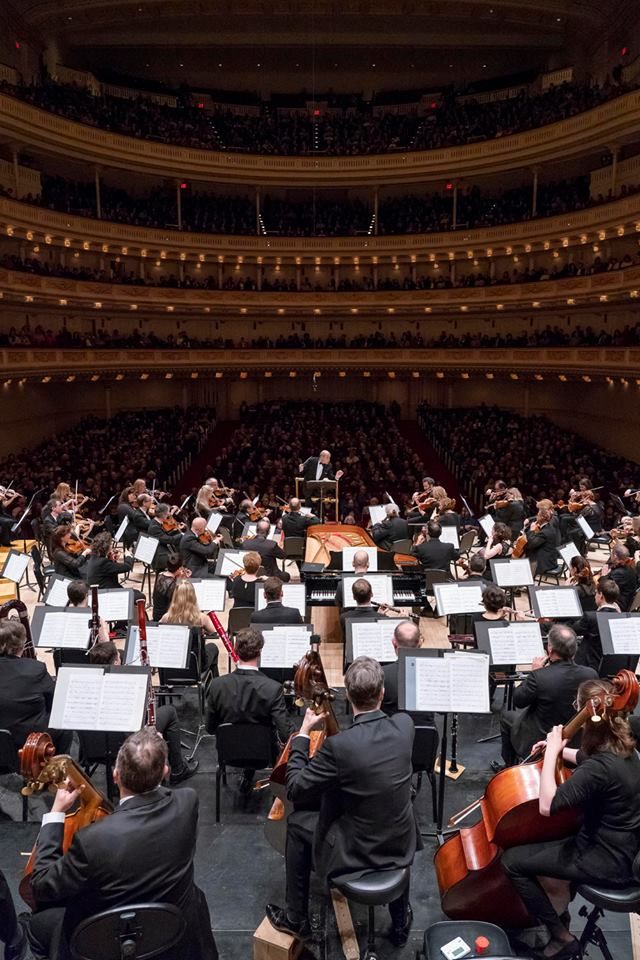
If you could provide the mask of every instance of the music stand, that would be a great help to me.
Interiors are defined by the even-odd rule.
[[[15,583],[16,589],[16,598],[20,602],[20,583],[24,575],[28,570],[29,554],[10,548],[6,556],[4,563],[0,572],[0,577],[7,579]]]
[[[343,668],[359,656],[369,656],[381,663],[389,663],[397,661],[397,653],[391,644],[391,637],[398,623],[405,622],[402,618],[381,617],[365,621],[356,619],[346,619],[345,624],[345,641],[343,659]]]
[[[46,489],[42,488],[36,491],[35,491],[28,503],[22,515],[13,525],[10,530],[11,534],[17,533],[21,528],[23,523],[32,510],[32,506],[36,497]],[[27,566],[26,575],[26,580],[25,587],[30,590],[35,592],[35,587],[30,583],[28,567]],[[26,543],[26,535],[22,529],[23,552],[27,554]]]
[[[323,479],[321,480],[305,481],[305,495],[307,499],[319,499],[320,505],[320,514],[319,518],[321,525],[324,521],[324,506],[325,498],[330,499],[328,494],[335,493],[333,500],[335,505],[335,518],[337,522],[339,510],[338,491],[338,480],[331,480]],[[314,498],[311,494],[318,495]]]
[[[621,669],[629,669],[635,672],[635,668],[640,654],[640,613],[628,612],[598,611],[596,615],[603,656],[599,671],[600,676],[605,675],[612,675]]]
[[[255,628],[261,632],[265,641],[260,660],[260,672],[282,684],[292,680],[298,664],[303,655],[307,653],[312,643],[312,628],[311,624],[288,625],[266,624],[256,624]]]

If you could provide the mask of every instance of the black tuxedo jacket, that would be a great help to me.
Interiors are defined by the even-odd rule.
[[[541,573],[556,567],[560,559],[557,550],[559,542],[559,534],[557,528],[551,523],[546,523],[537,533],[527,532],[527,557],[531,562],[536,564],[536,572]]]
[[[194,862],[198,817],[198,800],[196,792],[188,788],[173,791],[160,787],[148,793],[132,797],[119,805],[111,816],[100,819],[76,833],[70,847],[63,856],[63,824],[52,823],[43,826],[37,838],[32,879],[34,893],[39,907],[66,905],[65,926],[69,932],[84,918],[110,908],[145,902],[169,902],[181,909],[187,921],[187,934],[191,935],[193,948],[181,956],[195,958],[207,938],[207,930],[198,928],[200,898],[194,883]],[[202,955],[209,960],[217,957],[210,927],[208,932],[209,948]]]
[[[155,571],[161,571],[167,569],[167,563],[170,553],[177,553],[179,552],[182,535],[181,531],[165,532],[161,524],[154,518],[150,520],[148,528],[146,532],[148,536],[158,540],[159,544],[155,554],[152,566]]]
[[[0,728],[9,730],[17,748],[22,747],[28,734],[33,731],[41,732],[47,730],[55,685],[54,680],[49,674],[44,663],[33,659],[8,656],[0,656]]]
[[[638,583],[635,566],[625,565],[611,567],[608,577],[616,582],[620,590],[620,598],[619,603],[621,611],[625,612],[628,611],[634,598]]]
[[[229,674],[213,679],[207,698],[207,731],[212,734],[220,724],[242,722],[269,725],[274,728],[281,742],[285,742],[295,727],[287,712],[282,685],[257,670],[245,669],[241,666]]]
[[[373,539],[377,545],[387,550],[393,550],[393,541],[404,539],[411,539],[407,521],[399,517],[392,518],[387,518],[380,523],[373,526],[371,531]]]
[[[122,540],[123,544],[129,548],[137,539],[138,533],[142,532],[146,532],[149,524],[149,519],[144,512],[128,503],[118,503],[117,510],[118,523],[116,529],[125,517],[128,519],[128,525],[125,529]]]
[[[282,515],[282,527],[286,537],[304,537],[308,526],[319,524],[319,519],[312,515],[304,515],[298,512],[286,513]]]
[[[303,477],[305,482],[317,480],[317,469],[319,461],[319,457],[310,457],[303,463]],[[335,475],[332,464],[323,464],[320,480],[335,480]]]
[[[267,603],[266,607],[261,610],[255,610],[251,618],[251,624],[302,624],[304,621],[297,608],[284,606],[281,601],[273,601]]]
[[[399,712],[398,701],[398,662],[396,661],[382,665],[384,676],[384,698],[382,704],[382,709],[386,715],[392,716]],[[434,716],[432,713],[415,711],[410,714],[415,724],[430,724],[434,722]]]
[[[370,606],[364,606],[360,607],[344,607],[340,617],[342,629],[344,634],[346,621],[350,619],[371,620],[375,619],[378,615],[375,609]]]
[[[77,579],[86,580],[86,573],[87,557],[81,555],[76,556],[61,548],[55,550],[51,557],[53,564],[55,573],[69,579]]]
[[[190,570],[193,578],[208,578],[214,575],[207,561],[216,557],[220,547],[215,541],[204,545],[192,531],[189,531],[182,536],[180,543],[180,552],[184,566]]]
[[[511,740],[516,753],[522,757],[527,756],[534,743],[545,738],[554,725],[564,724],[576,713],[573,705],[579,685],[586,680],[597,678],[597,672],[589,667],[566,661],[552,661],[548,666],[531,671],[524,682],[515,688],[513,701],[516,708],[527,708],[518,710],[511,732]]]
[[[119,574],[127,573],[132,569],[134,561],[132,557],[127,557],[124,561],[120,562],[113,561],[106,557],[99,557],[90,555],[87,559],[85,571],[85,579],[89,585],[96,585],[102,589],[113,589],[121,586],[118,578]]]
[[[603,655],[597,616],[598,609],[602,612],[618,612],[617,608],[609,604],[605,604],[596,610],[585,611],[581,618],[572,622],[572,626],[578,636],[581,637],[575,659],[576,663],[591,667],[598,672]]]
[[[314,856],[316,872],[326,878],[347,874],[361,875],[367,872],[407,866],[412,863],[417,845],[417,828],[411,801],[412,754],[414,727],[412,718],[402,712],[388,718],[381,710],[356,716],[351,727],[327,739],[320,750],[310,759],[308,737],[297,737],[293,740],[286,778],[287,793],[295,808],[316,808],[320,799],[320,810],[314,837]]]
[[[423,569],[428,570],[443,570],[448,573],[450,567],[450,563],[459,558],[459,550],[454,547],[453,544],[443,542],[438,539],[430,539],[423,543],[413,547],[412,554],[418,557]]]
[[[285,559],[285,555],[283,551],[277,543],[264,537],[255,537],[245,541],[242,545],[242,549],[248,551],[256,551],[261,557],[262,561],[262,565],[267,576],[276,576],[283,580],[283,572],[277,567],[276,559]]]

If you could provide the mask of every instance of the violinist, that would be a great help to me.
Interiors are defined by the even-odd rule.
[[[320,523],[319,519],[313,514],[302,515],[301,510],[301,501],[296,497],[291,497],[288,503],[288,511],[283,512],[282,519],[282,527],[285,537],[300,537],[304,538],[308,527]]]
[[[256,522],[264,516],[267,516],[271,512],[255,506],[252,500],[245,498],[240,503],[232,525],[232,534],[235,542],[240,542],[246,523]]]
[[[195,511],[201,517],[207,520],[214,508],[221,505],[218,501],[213,490],[213,483],[217,486],[217,482],[213,477],[204,483],[199,489],[196,495]]]
[[[417,538],[411,552],[420,562],[424,570],[433,569],[449,571],[451,562],[459,559],[459,550],[450,543],[441,541],[442,528],[440,524],[434,521],[429,521]]]
[[[462,518],[459,512],[456,511],[456,501],[448,497],[444,497],[438,504],[438,510],[435,519],[443,527],[450,526],[454,526],[459,534],[462,524]]]
[[[74,537],[69,524],[63,524],[56,528],[51,538],[49,552],[55,573],[69,579],[86,579],[86,571],[87,561],[90,551],[90,546]]]
[[[147,532],[149,518],[143,508],[138,506],[138,497],[134,491],[133,486],[127,486],[121,491],[117,507],[117,520],[118,526],[125,518],[129,521],[122,537],[123,547],[130,548],[135,543],[140,532]],[[147,496],[143,495],[143,505]]]
[[[166,569],[168,557],[172,553],[179,553],[183,533],[177,524],[174,530],[165,530],[165,525],[170,516],[169,505],[160,503],[156,506],[154,516],[150,520],[146,535],[159,541],[159,545],[156,551],[153,562],[153,569],[157,572]]]
[[[298,736],[293,739],[286,775],[287,794],[294,807],[287,820],[286,869],[286,907],[267,903],[266,916],[275,928],[304,940],[310,937],[308,907],[312,852],[314,869],[323,882],[345,875],[411,866],[419,841],[411,798],[412,758],[414,724],[409,714],[397,713],[390,718],[381,709],[384,693],[384,675],[380,663],[368,657],[357,657],[345,674],[346,696],[353,709],[353,724],[345,730],[327,738],[319,750],[310,758],[310,734],[324,722],[324,714],[317,715],[311,707],[306,712]],[[402,946],[407,943],[413,917],[407,890],[389,906],[392,922],[390,938],[394,945]],[[375,757],[375,778],[371,773],[371,757]]]
[[[513,765],[518,759],[528,756],[534,743],[541,739],[554,725],[566,723],[573,714],[573,704],[579,685],[584,681],[597,678],[597,672],[590,667],[574,663],[578,642],[574,630],[567,626],[555,623],[550,628],[547,640],[547,656],[534,659],[526,680],[515,688],[513,699],[515,710],[503,710],[501,717],[502,757],[505,766]]]
[[[613,580],[602,575],[598,581],[595,592],[595,610],[586,610],[580,619],[574,621],[573,626],[577,634],[582,637],[576,657],[576,662],[593,667],[598,672],[603,655],[597,612],[604,612],[621,613],[619,585]]]
[[[634,557],[640,550],[640,517],[625,516],[621,518],[618,528],[614,528],[609,531],[611,538],[623,544],[629,552],[630,556]]]
[[[167,569],[158,573],[155,580],[152,601],[152,620],[158,623],[163,615],[168,611],[173,593],[178,582],[191,576],[191,571],[183,566],[180,554],[171,554],[167,562]]]
[[[119,552],[114,549],[111,535],[105,531],[96,535],[92,542],[85,572],[85,580],[92,585],[96,585],[102,589],[111,589],[120,588],[119,575],[123,574],[128,575],[134,566],[134,556],[129,556],[123,559]]]
[[[12,490],[0,486],[0,546],[10,546],[12,538],[12,529],[15,519],[8,509],[19,495]]]
[[[620,607],[623,612],[628,611],[634,598],[637,587],[637,579],[634,561],[630,556],[627,547],[615,542],[611,549],[609,560],[603,567],[601,571],[601,576],[608,577],[616,582],[620,591]]]
[[[511,541],[512,535],[511,528],[504,523],[500,522],[496,522],[488,538],[485,546],[481,551],[486,562],[492,559],[500,559],[509,558],[513,551],[513,546]]]
[[[513,540],[522,532],[525,515],[524,499],[519,489],[515,487],[512,487],[507,489],[501,500],[506,502],[506,506],[496,507],[495,516],[496,522],[502,522],[508,525],[511,529],[512,535],[511,539]]]
[[[258,574],[262,561],[260,555],[253,551],[247,551],[242,555],[243,568],[237,570],[229,580],[228,592],[234,603],[234,607],[254,608],[256,603],[255,586],[259,579]]]
[[[50,558],[52,558],[51,545],[52,536],[61,524],[70,527],[71,519],[69,514],[64,508],[61,500],[57,498],[51,498],[46,505],[46,515],[44,509],[41,530],[41,536],[47,548]]]
[[[534,522],[530,524],[526,532],[526,556],[535,567],[536,573],[539,574],[555,568],[558,564],[558,557],[557,548],[559,544],[558,532],[552,523],[552,511],[540,506]]]
[[[191,570],[192,578],[208,578],[213,576],[214,572],[210,564],[217,557],[222,540],[222,536],[219,532],[214,534],[206,527],[207,521],[200,517],[196,517],[192,522],[190,530],[183,534],[180,543],[180,553],[183,565]]]
[[[548,729],[540,786],[539,811],[545,817],[569,808],[581,808],[583,818],[578,834],[562,840],[512,847],[502,855],[502,865],[535,921],[544,923],[552,937],[544,956],[561,960],[582,955],[578,944],[549,896],[547,878],[565,882],[553,884],[554,893],[567,904],[571,896],[569,884],[591,883],[608,888],[624,887],[637,882],[633,872],[633,862],[640,845],[640,762],[627,720],[609,710],[604,710],[598,723],[587,722],[583,728],[580,749],[570,749],[563,740],[561,725]],[[579,711],[593,698],[601,701],[612,693],[612,684],[596,678],[582,683],[578,689],[576,706]],[[555,766],[561,753],[564,760],[577,766],[572,776],[562,784],[556,785]]]
[[[397,505],[394,503],[389,503],[385,505],[386,518],[381,522],[373,525],[371,532],[371,536],[378,547],[388,551],[393,551],[395,541],[410,539],[409,526],[407,520],[400,517]]]
[[[583,612],[596,610],[596,605],[595,597],[596,591],[596,585],[589,561],[581,556],[576,555],[570,559],[570,584],[576,587],[579,597]]]

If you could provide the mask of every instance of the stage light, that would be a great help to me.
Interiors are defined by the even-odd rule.
[[[339,377],[342,378],[346,378],[347,375],[346,371],[342,370],[340,371],[339,372]]]
[[[149,373],[145,373],[147,372],[140,374],[140,380],[145,381],[149,378]]]
[[[567,380],[567,379],[566,375],[562,374],[559,375],[559,380],[562,382],[566,382]]]
[[[417,371],[413,371],[412,373],[412,377],[415,379],[419,379],[420,377],[420,373]]]
[[[165,308],[167,312],[173,312],[174,310],[174,306],[172,305],[166,305],[166,308]]]
[[[502,310],[504,309],[504,305],[503,303],[500,303],[496,304],[496,309],[498,310]]]
[[[94,302],[94,308],[97,309],[101,309],[102,307],[102,302],[98,301]]]
[[[440,371],[439,371],[437,372],[436,373],[436,378],[440,379],[444,379],[444,372]]]
[[[544,379],[543,375],[538,373],[534,375],[534,379],[537,381],[541,381]]]
[[[568,298],[567,301],[567,305],[571,306],[575,305],[576,302],[574,298]]]
[[[445,185],[445,190],[448,191],[452,191],[454,186],[452,182],[447,182]]]
[[[601,296],[600,294],[599,301],[602,302],[607,302],[608,300],[608,295],[604,294],[602,294]]]
[[[510,379],[515,381],[518,380],[519,380],[519,376],[517,373],[513,372],[511,373],[510,374]]]
[[[469,378],[469,373],[467,372],[462,372],[461,374],[461,378],[465,380],[468,380]]]
[[[272,371],[265,371],[264,373],[264,377],[267,378],[271,378],[272,376]]]
[[[115,378],[117,382],[118,381],[122,381],[124,378],[124,374],[122,373],[118,373]]]
[[[582,380],[586,383],[590,383],[591,381],[591,377],[587,375],[583,375],[582,378]]]
[[[294,379],[297,377],[297,371],[293,370],[292,370],[290,371],[289,372],[289,378]]]
[[[165,373],[165,379],[169,380],[173,379],[174,375],[173,372],[169,371]]]
[[[25,295],[24,300],[25,302],[30,303],[34,302],[34,297],[31,295]]]
[[[534,308],[539,308],[540,306],[540,301],[534,301],[533,300],[532,305]]]
[[[487,372],[485,375],[485,377],[489,380],[493,380],[494,378],[494,374],[491,372]]]
[[[43,383],[49,383],[51,380],[51,376],[46,376],[41,379],[42,384]]]
[[[388,375],[387,373],[389,379],[393,380],[396,378],[396,374],[395,371],[388,371]]]
[[[223,372],[219,371],[218,370],[215,374],[215,379],[222,379],[224,375]]]
[[[363,371],[363,377],[366,378],[370,378],[371,374],[370,371]]]
[[[67,376],[66,381],[70,383],[75,381],[76,377],[76,375],[75,374],[71,374]]]
[[[91,382],[96,382],[100,379],[100,375],[99,374],[95,374],[90,377]]]

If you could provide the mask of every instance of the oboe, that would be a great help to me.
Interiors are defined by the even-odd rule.
[[[144,599],[137,600],[138,622],[138,634],[140,653],[140,661],[143,666],[150,666],[148,651],[146,627],[146,612]],[[151,673],[148,682],[147,705],[147,725],[155,728],[156,722],[156,703]]]
[[[90,623],[90,640],[89,649],[91,649],[99,642],[100,632],[98,585],[91,585],[91,609],[92,611]]]
[[[237,664],[239,660],[238,655],[219,619],[214,611],[209,611],[209,615],[221,640],[233,662]]]

